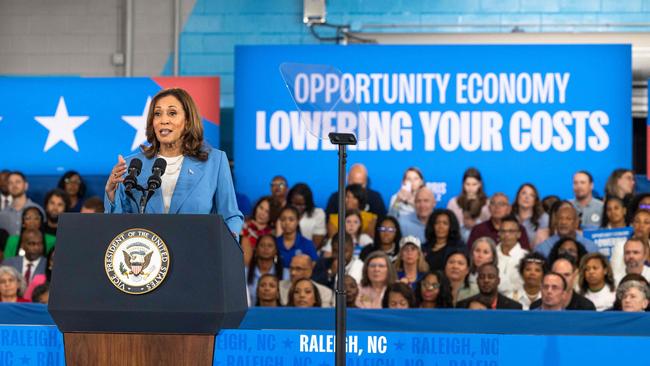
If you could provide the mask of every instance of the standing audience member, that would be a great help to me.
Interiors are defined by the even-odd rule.
[[[446,207],[454,213],[458,222],[463,222],[463,209],[469,200],[477,200],[480,207],[480,215],[478,219],[479,222],[484,222],[491,216],[488,207],[488,200],[483,187],[483,181],[480,172],[475,168],[468,168],[464,173],[462,183],[462,189],[461,194],[452,198],[448,203]]]
[[[243,224],[240,239],[244,257],[244,263],[248,264],[253,254],[256,244],[260,237],[271,234],[273,230],[271,219],[271,196],[259,198],[253,209],[252,217],[248,218]]]
[[[4,254],[4,259],[20,255],[24,255],[24,250],[21,251],[20,245],[23,233],[27,230],[36,230],[40,231],[44,222],[44,218],[42,213],[37,207],[29,207],[23,211],[22,220],[22,228],[19,235],[13,235],[7,238]],[[46,251],[46,253],[50,253],[55,246],[56,238],[55,236],[48,234],[43,234]]]
[[[357,308],[377,309],[381,308],[383,298],[385,291],[388,286],[396,281],[396,273],[387,255],[381,252],[373,252],[365,260],[364,265],[363,274],[356,302]]]
[[[275,275],[268,273],[262,275],[257,283],[257,287],[255,292],[255,299],[254,306],[263,307],[280,307],[279,279]]]
[[[611,268],[605,256],[600,253],[589,253],[582,258],[580,266],[580,293],[595,304],[597,311],[603,311],[611,308],[616,298],[616,288]]]
[[[420,188],[424,185],[424,178],[422,172],[416,167],[409,167],[405,172],[402,181],[402,185],[399,191],[391,197],[389,208],[388,215],[398,217],[415,212],[415,195]]]
[[[397,309],[403,309],[416,308],[417,305],[413,290],[409,285],[399,282],[395,282],[387,287],[382,300],[382,308]]]
[[[650,290],[648,285],[646,282],[630,280],[625,282],[620,285],[617,291],[617,297],[621,304],[621,310],[627,312],[644,312],[648,307],[650,296]]]
[[[594,184],[592,175],[586,171],[577,171],[573,177],[573,189],[575,198],[570,201],[574,206],[578,212],[580,219],[582,228],[584,229],[601,227],[600,226],[602,218],[601,216],[603,209],[603,202],[597,199],[593,195],[593,188]]]
[[[280,297],[282,305],[287,305],[292,298],[290,293],[290,289],[295,286],[296,282],[302,279],[306,279],[313,283],[318,295],[322,307],[333,307],[335,299],[331,289],[315,282],[311,278],[313,271],[313,263],[310,257],[306,255],[301,254],[293,257],[291,261],[291,265],[289,271],[290,279],[280,281]]]
[[[367,205],[358,209],[362,211],[368,211],[375,214],[380,221],[386,214],[386,209],[383,198],[380,193],[369,188],[369,183],[368,172],[365,166],[357,163],[351,167],[347,177],[347,181],[349,185],[358,184],[362,186],[366,191]],[[338,212],[338,193],[335,192],[330,195],[325,212],[326,212],[327,216]]]
[[[470,273],[469,277],[470,283],[476,284],[478,268],[482,265],[488,263],[498,265],[498,259],[496,243],[490,237],[482,237],[477,239],[476,239],[472,246],[470,254]]]
[[[12,198],[12,204],[1,213],[9,218],[8,227],[5,228],[10,235],[19,235],[21,226],[23,209],[24,210],[29,207],[37,207],[41,212],[45,212],[40,206],[29,199],[26,194],[29,187],[27,180],[24,174],[15,170],[14,172],[9,173],[8,180],[8,191]]]
[[[563,300],[562,307],[567,310],[596,310],[595,306],[592,301],[579,294],[574,290],[578,273],[578,269],[573,257],[567,256],[561,256],[552,264],[551,272],[560,274],[565,280],[566,284],[565,291],[563,295]],[[541,301],[537,301],[531,304],[531,309],[539,307],[544,300],[543,296]]]
[[[463,248],[456,248],[449,254],[445,261],[444,274],[450,281],[452,292],[452,302],[455,307],[458,302],[477,294],[479,293],[477,286],[469,283],[469,259]]]
[[[610,175],[605,186],[605,199],[615,197],[623,201],[626,207],[630,204],[634,196],[635,188],[634,172],[629,169],[620,168],[613,171]]]
[[[254,250],[254,254],[250,263],[246,268],[246,276],[249,296],[251,305],[256,303],[256,290],[258,286],[258,282],[261,277],[266,274],[270,274],[279,279],[283,279],[283,268],[281,259],[279,257],[277,247],[274,239],[269,233],[259,238]]]
[[[544,275],[542,285],[542,298],[536,302],[540,305],[533,309],[545,311],[549,310],[554,311],[564,310],[564,296],[567,290],[570,289],[564,277],[557,273],[551,272]]]
[[[25,250],[24,256],[17,256],[5,259],[2,263],[2,265],[10,266],[18,270],[25,280],[27,287],[35,276],[45,274],[46,265],[47,260],[44,256],[44,249],[43,236],[41,232],[37,230],[25,230],[21,236],[21,248]]]
[[[290,206],[281,209],[279,220],[283,232],[281,236],[276,237],[276,243],[280,257],[282,260],[284,268],[289,268],[292,259],[294,255],[303,254],[308,255],[314,261],[318,260],[318,256],[312,242],[301,235],[298,230],[299,215],[297,209]]]
[[[318,250],[321,246],[324,238],[327,233],[325,225],[325,213],[321,208],[315,207],[312,191],[306,183],[296,183],[291,189],[288,194],[288,201],[290,205],[298,209],[300,216],[299,226],[301,234],[306,238],[312,241]]]
[[[423,250],[427,262],[431,270],[442,270],[443,268],[445,259],[451,251],[464,246],[460,236],[460,228],[455,216],[449,209],[435,209],[427,222],[425,234],[427,240]]]
[[[527,255],[529,251],[522,249],[519,241],[522,235],[521,227],[515,216],[507,216],[502,219],[499,231],[500,241],[497,247],[498,266],[500,278],[499,291],[505,293],[510,293],[523,285],[521,276],[519,274],[519,266],[521,259]]]
[[[289,300],[287,306],[292,307],[322,307],[322,301],[318,290],[314,282],[307,278],[300,278],[293,283],[288,293]]]
[[[474,227],[469,237],[468,248],[477,238],[485,236],[491,237],[496,243],[500,240],[499,235],[499,231],[502,219],[511,214],[511,206],[509,205],[509,201],[506,195],[502,193],[495,193],[491,198],[489,202],[489,210],[491,214],[490,219]],[[522,233],[519,241],[522,248],[528,250],[530,249],[528,237],[522,225],[519,229]]]
[[[81,206],[80,213],[103,213],[105,209],[102,197],[96,196],[92,196],[85,200]]]
[[[3,265],[0,268],[0,302],[5,303],[19,303],[30,302],[22,297],[25,286],[24,278],[20,274],[14,267]]]
[[[479,294],[473,296],[457,303],[457,308],[467,308],[472,301],[477,299],[478,296],[488,297],[490,306],[487,308],[493,310],[502,309],[522,310],[522,305],[516,301],[509,298],[499,293],[498,289],[500,280],[499,275],[499,269],[494,265],[490,263],[486,263],[479,267],[478,272],[478,282]]]
[[[44,202],[45,204],[46,222],[44,228],[44,233],[56,236],[58,226],[58,222],[60,214],[67,212],[70,206],[70,203],[66,192],[60,189],[55,189],[50,191],[46,194]]]
[[[400,252],[399,257],[395,262],[395,268],[397,272],[397,276],[399,281],[415,288],[416,283],[420,281],[423,276],[429,271],[429,267],[421,250],[421,243],[415,236],[406,236],[400,242]]]
[[[516,195],[515,201],[512,206],[512,213],[522,225],[525,228],[527,236],[534,246],[546,240],[549,236],[549,216],[544,211],[537,188],[532,183],[523,183],[520,187]]]
[[[522,304],[523,310],[529,310],[532,303],[542,298],[542,281],[546,272],[545,259],[542,255],[536,252],[532,252],[527,254],[520,262],[519,267],[519,273],[523,281],[523,285],[509,293],[507,291],[504,295]]]
[[[80,174],[75,171],[67,171],[60,179],[57,186],[61,190],[67,194],[69,201],[68,209],[66,212],[81,212],[82,203],[86,192],[86,186]]]
[[[453,307],[453,302],[451,290],[451,285],[448,279],[443,275],[441,271],[434,271],[428,273],[422,280],[417,283],[415,291],[416,300],[421,308],[449,308]]]
[[[415,212],[399,217],[398,219],[401,229],[403,235],[411,235],[416,237],[422,241],[426,241],[425,232],[426,225],[431,215],[436,204],[436,200],[432,191],[426,187],[422,187],[416,194],[415,199]]]
[[[585,249],[589,252],[596,252],[600,250],[592,241],[584,237],[577,231],[580,223],[576,209],[570,205],[561,205],[557,211],[557,213],[552,216],[551,220],[555,233],[542,243],[535,247],[535,251],[536,251],[548,257],[552,248],[561,238],[568,237],[572,238],[584,245]]]
[[[398,244],[402,237],[400,225],[396,218],[391,216],[387,216],[380,222],[379,226],[377,226],[373,244],[364,247],[360,254],[360,258],[363,262],[370,253],[379,250],[387,254],[392,262],[396,260],[399,254],[399,246]]]
[[[8,179],[10,172],[9,170],[2,170],[0,173],[0,212],[11,206],[13,199],[9,192],[8,185]]]

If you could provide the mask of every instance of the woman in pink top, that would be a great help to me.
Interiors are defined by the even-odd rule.
[[[363,273],[360,287],[356,302],[357,308],[378,309],[382,308],[382,301],[384,293],[388,285],[393,284],[396,280],[396,273],[387,255],[383,252],[379,251],[374,251],[366,259],[364,263]]]
[[[489,219],[490,215],[488,204],[488,197],[484,191],[482,178],[480,172],[475,168],[468,168],[463,175],[461,194],[451,199],[448,203],[447,208],[453,212],[460,223],[463,223],[463,211],[462,207],[466,206],[466,202],[472,199],[478,199],[482,208],[477,224]]]

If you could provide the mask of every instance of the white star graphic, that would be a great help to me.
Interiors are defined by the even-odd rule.
[[[77,152],[79,151],[76,139],[73,131],[88,120],[89,116],[77,116],[73,117],[68,115],[67,108],[63,97],[61,96],[54,116],[38,116],[34,117],[41,125],[48,129],[49,133],[43,151],[46,152],[61,141],[65,142],[68,146]]]
[[[132,127],[136,129],[136,134],[133,141],[131,149],[134,150],[147,141],[146,132],[146,123],[152,97],[148,97],[143,111],[142,115],[136,116],[122,116],[122,119]]]

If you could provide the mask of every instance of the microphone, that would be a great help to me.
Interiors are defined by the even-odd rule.
[[[134,187],[137,187],[137,177],[141,172],[142,166],[142,162],[139,158],[135,158],[131,160],[128,170],[128,174],[125,178],[123,182],[126,192],[130,192]]]
[[[165,173],[167,163],[165,159],[161,158],[155,159],[152,169],[152,175],[149,177],[147,182],[148,186],[147,190],[151,193],[160,187],[162,183],[161,176]]]

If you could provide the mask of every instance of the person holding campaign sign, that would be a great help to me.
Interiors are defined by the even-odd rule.
[[[152,192],[150,204],[146,206],[145,213],[162,213],[179,214],[186,213],[203,214],[216,213],[222,215],[231,232],[236,235],[241,231],[243,216],[238,208],[228,161],[225,152],[210,147],[203,141],[203,125],[197,108],[191,96],[183,89],[173,88],[161,91],[152,99],[147,118],[146,131],[148,146],[141,146],[142,151],[129,159],[129,176],[125,177],[127,170],[127,161],[120,155],[117,163],[113,168],[105,187],[105,205],[107,213],[139,213],[136,203],[128,199],[125,179],[130,178],[131,182],[135,183],[134,171],[138,170],[134,165],[139,159],[142,170],[146,172],[152,171],[152,167],[161,167],[154,172],[160,179],[160,188]],[[142,174],[138,181],[145,184],[147,174]]]

